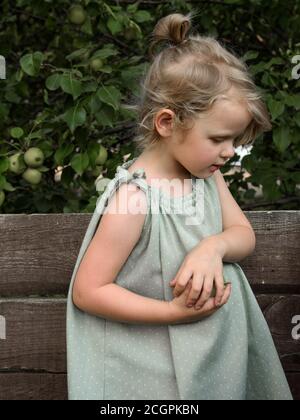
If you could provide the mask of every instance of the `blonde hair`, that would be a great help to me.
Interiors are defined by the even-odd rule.
[[[270,131],[272,127],[266,106],[262,99],[262,95],[251,78],[246,64],[223,46],[212,36],[186,35],[191,28],[192,11],[187,16],[177,13],[169,15],[159,20],[151,36],[152,40],[149,49],[150,57],[153,61],[146,75],[141,82],[141,94],[139,99],[131,105],[126,104],[126,108],[137,111],[139,121],[136,134],[133,140],[140,151],[160,141],[160,136],[155,127],[155,116],[159,110],[166,108],[170,109],[175,113],[174,128],[183,131],[192,129],[188,122],[193,122],[203,114],[210,110],[215,101],[225,96],[227,91],[232,87],[236,87],[241,97],[245,100],[248,110],[253,118],[245,131],[235,142],[235,146],[254,144],[254,140],[263,132]],[[154,48],[163,42],[167,42],[167,47],[156,55],[153,53]]]

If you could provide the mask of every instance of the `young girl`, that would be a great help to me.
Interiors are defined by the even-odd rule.
[[[234,147],[252,143],[259,134],[271,129],[267,110],[243,62],[210,37],[186,36],[191,24],[191,15],[172,14],[160,20],[155,29],[150,50],[153,61],[144,81],[141,101],[136,107],[140,113],[139,135],[135,139],[143,153],[117,168],[117,172],[98,201],[83,241],[71,280],[67,305],[67,350],[69,399],[127,400],[292,400],[291,393],[267,324],[244,273],[237,263],[252,253],[255,247],[255,237],[252,227],[229,191],[219,169],[235,152]],[[163,40],[167,41],[167,46],[158,55],[152,55],[153,47]],[[177,183],[171,193],[169,188],[174,179]]]

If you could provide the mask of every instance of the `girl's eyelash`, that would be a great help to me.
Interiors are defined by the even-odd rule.
[[[224,141],[226,141],[221,139],[222,140],[220,140],[213,138],[210,139],[215,143],[220,143]],[[235,139],[233,143],[234,147],[236,146],[237,140]]]

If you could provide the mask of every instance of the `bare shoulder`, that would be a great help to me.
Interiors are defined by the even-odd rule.
[[[147,211],[147,201],[144,192],[139,189],[137,185],[129,184],[122,184],[112,196],[101,218],[94,236],[92,239],[82,260],[76,275],[73,292],[73,301],[78,307],[83,308],[84,302],[93,290],[113,282],[139,240],[141,235]]]
[[[139,188],[136,184],[130,183],[128,184],[122,184],[110,198],[107,206],[103,214],[100,224],[114,226],[118,225],[123,231],[123,227],[128,230],[131,229],[138,234],[138,232],[142,230],[143,225],[147,212],[148,207],[147,202],[147,198],[145,192]]]

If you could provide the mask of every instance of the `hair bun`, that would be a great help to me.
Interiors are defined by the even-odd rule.
[[[187,39],[187,34],[190,29],[192,25],[191,20],[192,13],[189,13],[187,16],[177,13],[171,14],[159,20],[154,29],[151,35],[152,41],[149,50],[150,55],[153,56],[153,50],[159,43],[163,42],[167,42],[176,45],[183,43]]]

